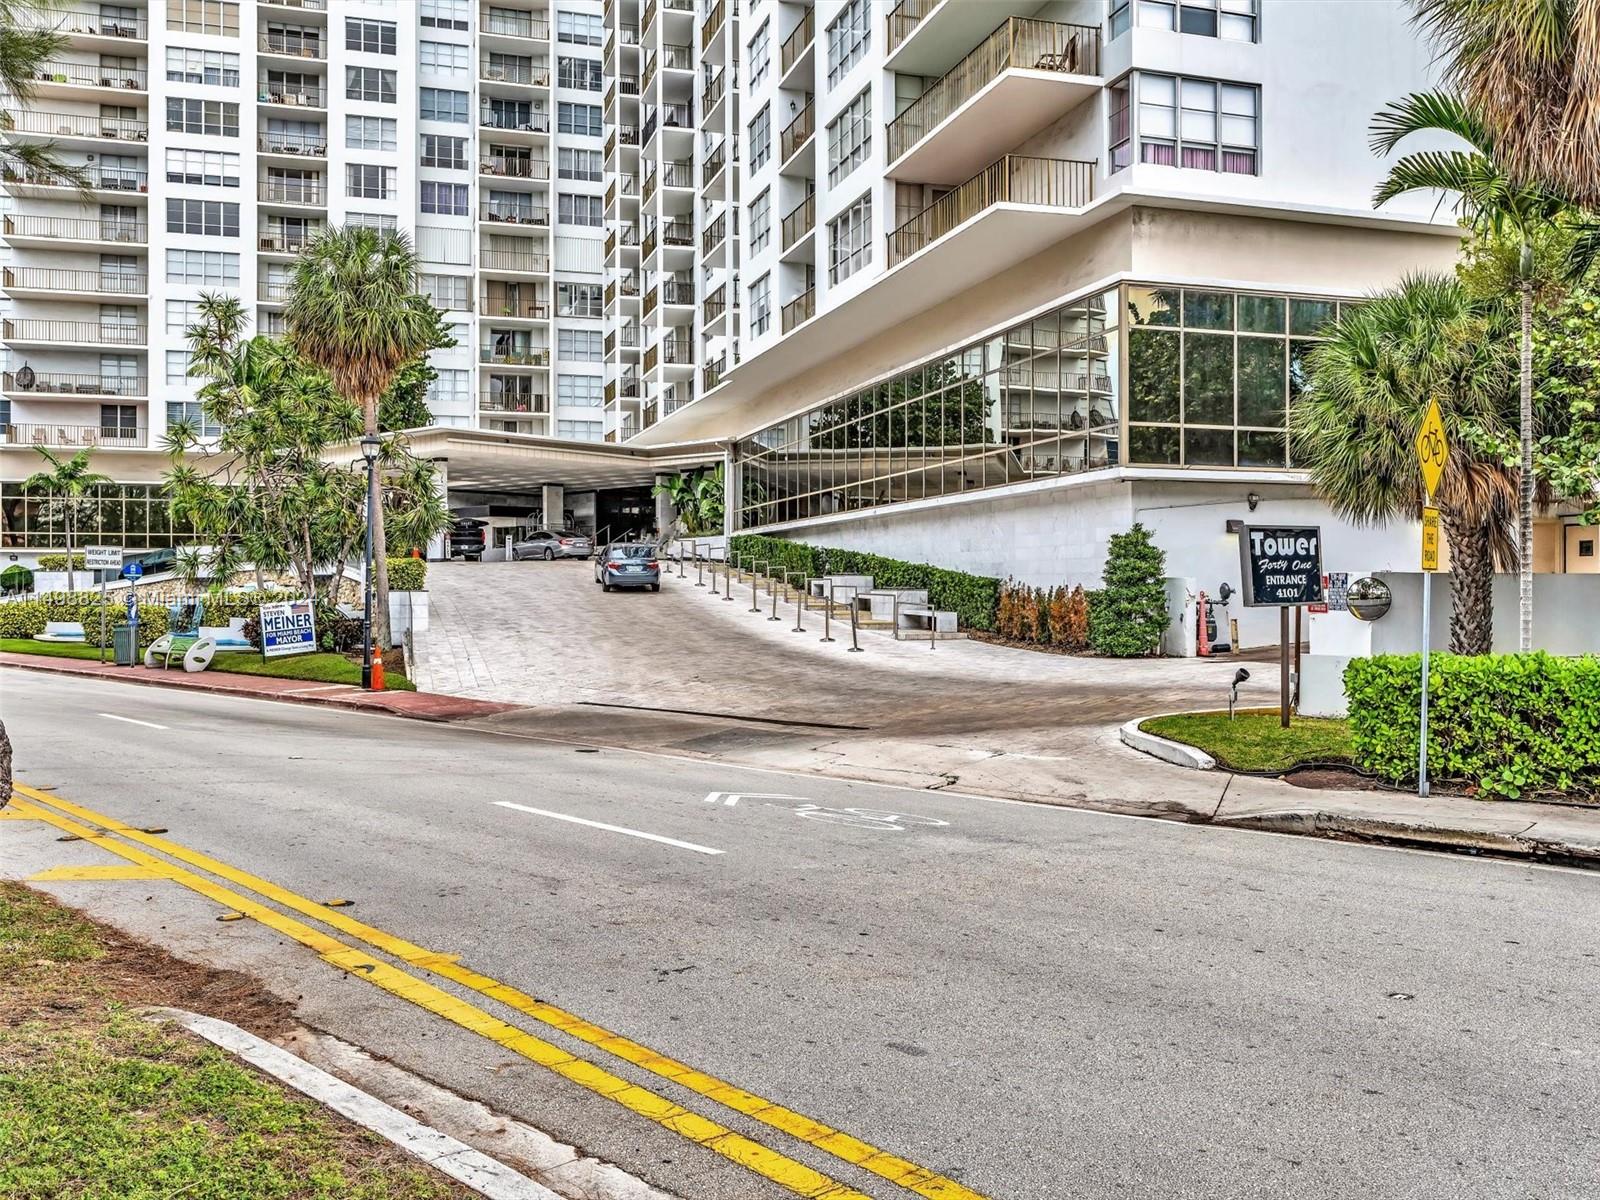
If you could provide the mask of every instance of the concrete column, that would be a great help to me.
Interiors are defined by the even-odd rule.
[[[732,536],[740,527],[740,500],[742,496],[742,488],[740,462],[731,442],[725,450],[724,461],[724,534]]]
[[[655,523],[659,536],[665,539],[675,536],[678,514],[669,494],[659,490],[655,495]],[[659,487],[669,483],[677,476],[669,474],[657,474],[654,481]]]
[[[430,540],[425,552],[428,561],[439,561],[449,559],[449,530],[447,526],[444,531],[436,535]],[[431,461],[435,472],[434,483],[436,491],[448,509],[448,459],[438,458]]]
[[[564,486],[557,484],[543,484],[542,489],[542,501],[545,527],[549,529],[558,529],[564,526]]]

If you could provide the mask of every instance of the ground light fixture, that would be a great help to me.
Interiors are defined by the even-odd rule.
[[[367,477],[367,503],[365,545],[363,567],[363,643],[362,686],[363,690],[371,690],[373,682],[373,587],[374,561],[373,530],[376,513],[377,493],[376,464],[381,448],[381,440],[376,434],[367,434],[360,439],[359,444],[362,456],[366,463]]]
[[[1230,686],[1229,709],[1230,723],[1234,718],[1234,712],[1236,704],[1238,687],[1250,678],[1249,670],[1240,667],[1235,673]]]

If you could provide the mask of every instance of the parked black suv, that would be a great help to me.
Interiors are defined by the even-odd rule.
[[[449,536],[449,557],[463,556],[470,561],[480,561],[487,545],[489,536],[487,522],[475,519],[464,518],[453,521]]]

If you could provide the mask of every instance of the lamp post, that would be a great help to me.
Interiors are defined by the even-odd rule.
[[[367,502],[365,544],[363,567],[363,643],[362,686],[363,690],[371,690],[373,679],[373,586],[374,559],[373,532],[377,501],[376,463],[381,447],[381,439],[375,435],[365,435],[360,440],[361,453],[366,462],[367,476]]]

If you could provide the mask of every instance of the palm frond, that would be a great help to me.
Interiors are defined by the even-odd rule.
[[[1413,93],[1387,106],[1373,116],[1369,129],[1369,145],[1375,154],[1386,155],[1408,136],[1423,132],[1439,132],[1451,134],[1466,142],[1480,154],[1492,154],[1492,144],[1482,123],[1459,97],[1442,91]]]

